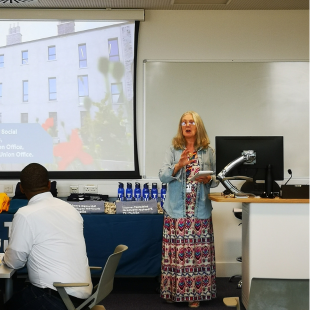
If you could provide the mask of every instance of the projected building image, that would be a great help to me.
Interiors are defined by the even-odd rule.
[[[23,27],[23,23],[2,24],[0,46],[0,124],[39,124],[50,135],[53,146],[53,162],[40,162],[52,171],[116,170],[121,171],[134,170],[133,129],[133,70],[134,48],[134,23],[116,23],[108,26],[93,22],[82,23],[71,21],[67,22],[29,22],[33,28],[36,24],[39,37],[27,39],[27,31],[31,33],[31,28]],[[18,171],[25,165],[15,162],[13,157],[9,164],[1,164],[1,170]],[[8,27],[6,33],[2,31],[4,26]]]

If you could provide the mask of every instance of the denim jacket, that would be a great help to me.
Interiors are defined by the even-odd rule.
[[[171,218],[182,218],[186,217],[185,201],[186,197],[186,168],[182,167],[176,174],[175,176],[172,176],[175,165],[178,163],[183,150],[177,150],[172,145],[166,153],[165,159],[162,167],[159,172],[159,178],[162,183],[166,183],[168,184],[165,202],[163,208]],[[217,187],[219,183],[214,173],[212,176],[212,180],[209,184],[198,183],[195,209],[194,216],[200,219],[208,219],[211,215],[212,206],[208,196],[211,187]],[[200,168],[201,171],[210,170],[215,171],[215,154],[214,149],[209,146],[207,149],[200,149],[197,151]]]

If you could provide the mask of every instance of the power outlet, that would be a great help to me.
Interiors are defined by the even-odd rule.
[[[84,193],[93,194],[97,194],[98,192],[98,187],[95,185],[88,185],[84,186]]]
[[[79,193],[79,186],[77,185],[73,186],[70,186],[70,193]]]
[[[4,192],[7,193],[13,193],[13,185],[4,185]]]

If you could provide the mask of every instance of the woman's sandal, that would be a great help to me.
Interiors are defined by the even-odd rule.
[[[194,301],[196,302],[189,302],[188,306],[191,308],[198,308],[200,306],[200,302],[198,301]]]

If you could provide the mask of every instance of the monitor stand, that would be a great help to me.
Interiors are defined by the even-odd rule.
[[[247,181],[242,185],[240,190],[245,193],[251,193],[257,196],[259,196],[265,192],[265,183],[258,183],[254,181],[253,182],[249,181]],[[273,182],[273,193],[279,193],[280,189],[279,185],[274,181]]]

